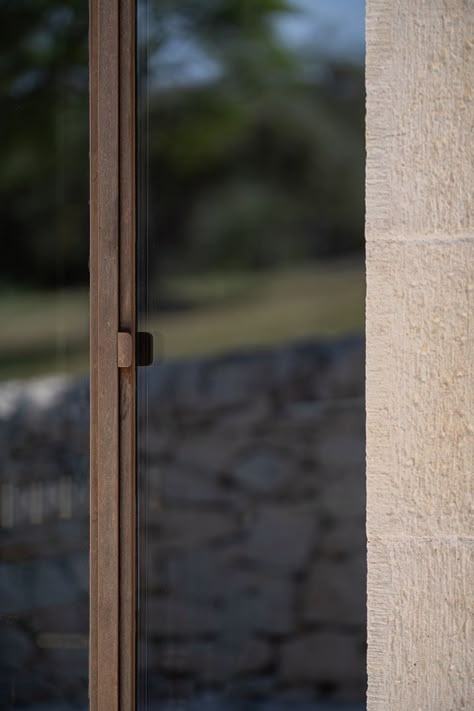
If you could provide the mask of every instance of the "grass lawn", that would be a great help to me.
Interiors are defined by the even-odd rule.
[[[141,323],[140,328],[154,332],[157,350],[167,357],[200,355],[249,346],[278,344],[311,337],[332,337],[363,331],[365,282],[363,263],[329,262],[310,267],[284,270],[261,274],[209,274],[197,277],[177,277],[170,283],[165,283],[165,291],[175,301],[190,305],[187,309],[163,311],[151,316],[149,323]],[[84,373],[88,366],[88,291],[75,289],[58,292],[4,292],[0,294],[0,380],[50,373]]]
[[[0,379],[21,378],[36,375],[59,373],[79,373],[86,372],[88,367],[88,333],[89,323],[88,310],[89,306],[87,289],[69,289],[60,291],[0,291],[0,316],[2,327],[0,331]]]

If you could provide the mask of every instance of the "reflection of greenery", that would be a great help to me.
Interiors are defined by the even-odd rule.
[[[23,290],[3,291],[0,296],[0,320],[2,327],[0,334],[0,379],[54,372],[83,372],[87,366],[88,358],[88,296],[86,288],[57,291],[46,290],[38,291]]]
[[[168,357],[215,353],[235,349],[280,344],[306,338],[343,336],[349,332],[361,333],[364,326],[364,302],[365,282],[363,264],[341,264],[334,261],[311,267],[286,269],[261,275],[242,273],[232,275],[232,289],[225,295],[226,277],[222,274],[218,277],[210,275],[175,280],[174,289],[182,289],[194,300],[205,299],[205,303],[193,311],[155,315],[150,325],[154,332],[162,336],[163,356]],[[240,282],[241,299],[235,297]]]
[[[201,3],[157,2],[152,4],[148,26],[161,28],[154,61],[150,59],[148,118],[150,128],[149,165],[149,218],[158,245],[156,257],[157,264],[173,264],[173,268],[263,267],[361,248],[363,227],[363,169],[364,161],[363,120],[364,104],[363,71],[360,66],[333,62],[326,58],[292,54],[282,45],[269,20],[290,7],[290,2],[245,2],[241,0]],[[181,80],[167,86],[165,68],[160,63],[160,46],[163,52],[177,26],[183,43],[192,38],[195,51],[210,60],[209,81],[186,82],[186,62],[181,69]],[[171,15],[175,23],[165,22]]]
[[[183,268],[255,268],[361,247],[362,238],[363,200],[363,80],[361,67],[338,64],[324,58],[291,54],[281,43],[272,19],[289,10],[290,0],[149,0],[148,23],[150,61],[149,216],[152,237],[159,243],[159,264]],[[87,281],[88,228],[87,3],[82,0],[0,0],[0,42],[3,50],[0,65],[0,135],[2,158],[0,165],[0,228],[2,236],[0,279],[47,286]],[[196,57],[207,59],[213,70],[199,80],[188,79],[186,65],[173,81],[165,51],[171,42],[192,47]]]
[[[0,163],[0,227],[2,238],[1,278],[48,283],[56,281],[86,280],[88,244],[87,220],[88,204],[87,32],[88,20],[87,4],[80,0],[61,2],[50,0],[0,0],[0,45],[2,49],[0,68],[0,135],[2,159]]]
[[[349,331],[361,332],[364,320],[364,272],[362,264],[332,262],[301,269],[285,269],[264,274],[238,271],[229,273],[215,272],[176,278],[165,284],[165,290],[184,308],[154,315],[150,327],[164,341],[155,348],[159,354],[161,346],[166,357],[213,353],[227,349],[276,344],[302,338],[343,335]],[[86,289],[68,290],[61,292],[12,292],[0,298],[0,318],[4,326],[0,334],[0,379],[33,375],[51,372],[85,372],[87,368],[88,338],[88,297]]]

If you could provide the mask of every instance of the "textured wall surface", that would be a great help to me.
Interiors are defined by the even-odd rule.
[[[367,447],[369,568],[368,573],[369,711],[403,711],[407,709],[449,711],[474,708],[474,644],[473,621],[474,566],[473,530],[474,410],[474,215],[472,197],[474,161],[474,3],[470,0],[369,0],[367,11],[367,350]]]
[[[254,705],[228,705],[224,698],[269,699],[267,708],[319,709],[318,699],[363,703],[365,696],[365,637],[364,344],[360,338],[332,344],[308,343],[275,350],[242,353],[198,361],[172,362],[146,370],[150,416],[140,428],[145,444],[146,480],[141,492],[141,510],[147,510],[147,544],[142,581],[148,620],[139,633],[149,641],[145,665],[163,709],[168,699],[182,699],[182,708],[200,708],[196,695],[208,689],[218,696],[201,707],[223,709],[260,708]],[[0,697],[28,701],[76,700],[87,690],[88,408],[87,382],[48,380],[0,387],[0,447],[1,451],[0,528]]]

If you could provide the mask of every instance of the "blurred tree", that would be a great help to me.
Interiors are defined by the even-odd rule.
[[[361,248],[363,231],[364,101],[363,67],[288,50],[276,29],[275,19],[291,11],[291,0],[144,0],[138,4],[142,42],[138,59],[149,98],[138,106],[148,112],[149,210],[150,234],[159,247],[160,264],[178,264],[185,269],[224,266],[258,268],[293,260]],[[87,281],[88,209],[87,0],[0,0],[0,135],[2,158],[0,162],[0,230],[3,241],[0,279],[42,285]]]
[[[290,2],[253,3],[254,18],[244,28],[227,20],[219,25],[221,6],[232,7],[231,18],[241,18],[235,7],[246,4],[237,1],[187,4],[196,10],[183,21],[165,22],[162,2],[154,3],[148,19],[147,48],[155,27],[160,28],[159,39],[154,46],[155,61],[149,61],[146,125],[150,127],[148,156],[151,232],[159,242],[157,261],[162,267],[171,260],[182,267],[264,267],[289,261],[361,249],[363,241],[364,199],[364,74],[362,66],[316,55],[295,54],[285,47],[270,21],[275,15],[257,14],[265,5],[277,13],[290,12]],[[176,47],[177,32],[180,43],[193,48],[176,70],[174,83],[167,84],[167,46]],[[197,80],[192,74],[192,57],[199,57],[208,73]]]
[[[85,281],[87,276],[88,232],[88,134],[87,59],[88,7],[83,0],[60,2],[56,0],[0,0],[0,135],[2,159],[0,163],[0,228],[2,236],[2,259],[0,263],[0,279],[45,284]]]

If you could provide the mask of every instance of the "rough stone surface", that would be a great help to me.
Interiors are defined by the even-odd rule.
[[[378,653],[385,663],[372,669],[373,681],[389,701],[389,708],[443,708],[467,711],[474,706],[474,637],[472,629],[474,604],[474,545],[466,540],[421,539],[400,539],[372,542],[369,548],[369,568],[371,572],[371,605],[369,615],[373,645],[377,644]],[[394,665],[386,663],[396,655],[397,682],[393,679]]]
[[[474,216],[472,205],[472,136],[474,132],[473,92],[472,79],[474,72],[474,16],[471,0],[369,0],[367,7],[367,168],[367,235],[370,240],[382,237],[410,241],[419,236],[444,235],[451,243],[461,235],[474,231]]]
[[[465,710],[474,708],[473,552],[474,548],[474,372],[472,322],[474,303],[474,213],[472,195],[474,156],[474,5],[465,0],[367,0],[367,321],[367,505],[368,557],[368,706],[371,711],[399,711],[407,709]]]
[[[444,242],[371,245],[368,250],[369,287],[368,334],[372,340],[374,352],[368,356],[368,386],[371,396],[367,411],[369,465],[368,472],[368,525],[372,534],[378,536],[474,536],[474,371],[472,353],[471,317],[474,310],[474,239],[454,247]]]

